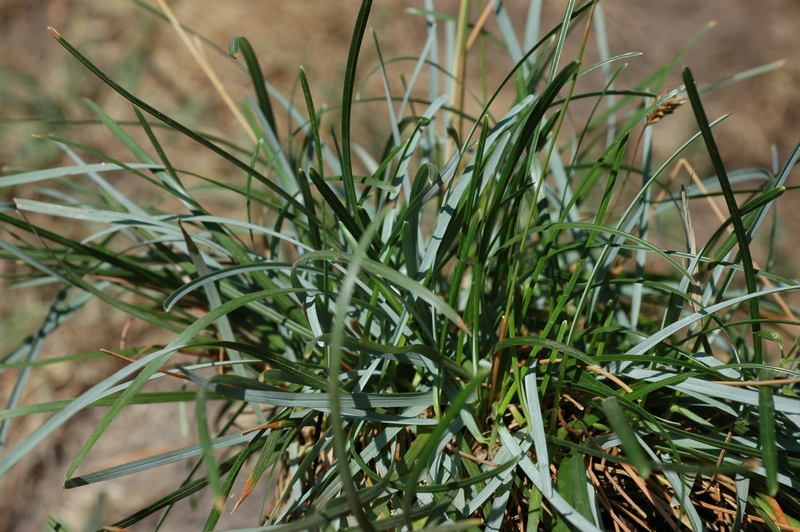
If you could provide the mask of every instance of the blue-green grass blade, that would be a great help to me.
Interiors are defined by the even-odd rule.
[[[50,418],[45,422],[27,438],[0,460],[0,475],[4,474],[20,460],[26,456],[49,435],[73,416],[95,401],[105,396],[115,383],[139,370],[151,362],[163,359],[166,363],[165,350],[159,350],[132,363],[93,386],[77,398],[72,401],[62,410]]]
[[[313,99],[304,68],[301,67],[299,71],[299,78],[304,97],[309,118],[309,124],[314,142],[318,165],[317,170],[320,176],[324,178],[325,174],[324,170],[323,153],[323,149],[321,140],[316,108],[314,104]]]
[[[111,253],[102,247],[89,244],[82,244],[41,227],[34,228],[26,221],[0,213],[0,221],[9,226],[13,226],[33,233],[44,240],[50,241],[72,250],[76,253],[81,253],[94,258],[103,263],[107,263],[133,273],[145,282],[150,282],[160,286],[171,286],[173,283],[169,275],[144,267],[134,259],[115,253]],[[9,251],[14,248],[13,254],[28,263],[35,268],[56,278],[70,282],[66,278],[42,264],[29,254],[8,243]]]
[[[396,174],[391,184],[398,189],[403,185],[407,198],[409,202],[413,196],[411,192],[412,186],[409,182],[409,176],[408,169],[413,155],[416,153],[419,143],[422,139],[424,130],[428,127],[438,111],[447,101],[447,97],[442,95],[431,103],[422,114],[415,122],[415,128],[406,145],[403,150],[403,154],[400,159]]]
[[[685,379],[679,379],[668,385],[678,391],[696,394],[705,397],[711,397],[717,400],[731,401],[745,405],[756,407],[759,405],[759,392],[741,387],[735,387],[718,384],[706,378],[689,377]],[[657,371],[641,369],[631,369],[626,371],[626,376],[633,379],[639,379],[651,382],[656,382],[667,379],[671,379],[675,374],[671,372]],[[784,415],[795,415],[800,414],[800,401],[794,398],[781,396],[773,397],[773,409]]]
[[[47,314],[38,329],[27,337],[15,347],[8,352],[0,362],[0,373],[10,369],[19,369],[27,367],[34,367],[57,363],[76,361],[105,355],[99,353],[81,354],[64,357],[58,357],[32,361],[29,359],[31,351],[38,348],[41,339],[46,338],[94,297],[91,293],[80,291],[67,301],[65,297],[57,296],[54,300]]]
[[[215,459],[209,427],[207,405],[207,396],[208,390],[207,385],[203,384],[198,390],[195,403],[196,407],[195,412],[197,433],[200,441],[199,445],[202,453],[202,460],[206,470],[206,474],[212,493],[213,502],[212,507],[221,511],[225,503],[225,497],[222,492],[221,473]]]
[[[396,146],[400,144],[400,130],[398,126],[398,117],[393,106],[393,100],[382,52],[381,51],[377,35],[373,29],[370,29],[378,57],[379,68],[383,85],[386,101],[389,120],[389,125],[391,129],[393,140]]]
[[[331,410],[331,393],[311,393],[286,391],[252,379],[233,376],[218,376],[209,382],[193,374],[188,374],[190,379],[200,385],[208,385],[208,390],[226,397],[233,399],[277,406],[315,410],[327,413]],[[425,408],[432,406],[432,395],[428,392],[388,393],[342,393],[339,400],[344,415],[356,419],[368,419],[391,423],[403,423],[409,425],[432,426],[438,424],[437,420],[400,415],[373,413],[372,410],[386,408],[401,408],[412,409],[416,407]]]
[[[733,532],[739,532],[742,528],[743,523],[750,494],[750,478],[737,474],[735,478],[736,492],[736,514],[732,529]]]
[[[317,121],[315,108],[304,70],[301,67],[299,76],[309,116],[309,122],[311,126],[312,134],[318,165],[318,172],[324,180],[324,172],[323,153],[319,131],[319,125]],[[316,216],[316,210],[314,201],[310,187],[308,177],[301,168],[298,172],[298,182],[304,203],[309,211]],[[322,249],[322,241],[318,225],[309,221],[309,237],[313,248],[318,249]]]
[[[536,376],[535,372],[530,371],[523,379],[525,403],[528,411],[529,433],[533,440],[535,454],[541,480],[539,488],[546,498],[552,496],[552,478],[550,474],[550,463],[545,430],[545,422],[540,402]]]
[[[486,518],[485,530],[489,532],[500,532],[507,513],[507,507],[513,485],[513,476],[502,482],[495,492],[491,502],[491,510]]]
[[[272,129],[263,114],[262,110],[252,96],[248,95],[245,100],[250,104],[253,113],[261,129],[265,141],[263,148],[269,162],[264,172],[265,174],[274,169],[280,181],[280,184],[288,194],[295,198],[298,191],[297,176],[288,159],[278,138],[276,131]],[[288,145],[292,140],[291,137],[284,142]],[[313,220],[308,222],[313,223]]]
[[[258,432],[254,438],[249,442],[244,450],[238,454],[230,470],[226,476],[225,480],[222,486],[222,495],[227,499],[230,495],[235,481],[245,462],[254,451],[256,445],[262,445],[267,446],[267,443],[262,443],[264,430]],[[203,529],[206,530],[214,530],[222,513],[222,509],[214,505],[211,509]]]
[[[16,199],[15,203],[19,211],[43,214],[76,220],[118,225],[118,231],[135,224],[136,225],[158,231],[164,234],[172,234],[178,236],[180,232],[179,228],[167,222],[178,219],[175,215],[145,216],[122,212],[70,206],[25,199]],[[222,252],[227,250],[208,238],[198,237],[197,240],[204,245]]]
[[[173,463],[201,456],[203,451],[201,444],[194,444],[183,448],[151,456],[123,464],[103,469],[89,474],[73,477],[64,484],[66,489],[102,482],[141,472],[155,469]],[[211,440],[211,448],[215,450],[224,449],[239,445],[258,438],[252,434],[243,435],[239,433],[234,433]]]
[[[500,83],[495,91],[485,104],[480,115],[475,118],[474,124],[471,130],[462,141],[464,146],[469,145],[470,140],[474,134],[476,129],[480,124],[483,117],[488,115],[488,110],[506,85],[516,74],[519,69],[524,65],[526,60],[530,57],[542,46],[561,30],[562,23],[555,26],[536,43],[530,50],[525,53],[504,78]],[[571,20],[573,20],[591,7],[590,1],[572,12]]]
[[[0,363],[0,371],[5,371],[11,369],[20,369],[26,367],[41,367],[54,364],[59,364],[89,360],[95,358],[102,358],[108,355],[102,352],[96,352],[80,353],[73,355],[36,360],[31,362],[24,361],[20,362],[16,361],[24,357],[35,340],[36,333],[34,333],[11,352],[11,356],[6,357],[6,362]],[[91,294],[87,294],[83,292],[87,301],[91,299]],[[53,332],[49,325],[43,330]],[[51,321],[49,318],[44,321],[50,325]],[[77,306],[73,309],[77,310],[81,306]]]
[[[85,103],[107,128],[136,158],[144,163],[151,164],[157,164],[154,158],[137,142],[114,120],[103,111],[99,106],[89,99],[85,99]]]
[[[553,57],[550,72],[547,81],[548,85],[553,83],[558,73],[558,68],[567,34],[568,34],[570,27],[570,23],[574,11],[575,1],[573,0],[569,0],[565,9],[564,16],[561,24],[553,53]]]
[[[182,486],[171,493],[163,497],[139,511],[113,524],[112,526],[121,527],[128,527],[138,522],[159,510],[165,508],[169,509],[172,505],[207,487],[208,481],[206,476],[193,481],[186,480]],[[241,453],[237,453],[237,455],[222,462],[219,466],[220,472],[224,474],[231,470],[240,459]],[[253,438],[252,445],[246,445],[244,452],[255,452],[263,443],[263,439]]]
[[[486,227],[494,227],[498,217],[513,175],[516,175],[515,169],[538,129],[546,112],[556,95],[572,78],[579,68],[579,62],[573,61],[562,70],[545,89],[535,101],[529,115],[525,120],[516,142],[511,146],[497,186],[499,193],[495,195],[486,215]],[[486,232],[482,244],[484,248],[489,249],[488,240],[491,236],[491,232]]]
[[[118,206],[130,212],[134,212],[138,214],[144,214],[145,210],[119,191],[114,187],[98,173],[94,172],[86,173],[100,188],[105,196],[108,203],[116,202]],[[86,164],[81,157],[73,150],[69,147],[63,144],[58,144],[58,147],[64,151],[76,164],[83,165]]]
[[[361,268],[367,272],[379,278],[385,279],[389,282],[406,290],[416,297],[425,301],[448,318],[460,328],[469,334],[469,330],[463,320],[456,311],[429,289],[399,272],[378,262],[365,258],[361,263]],[[348,263],[354,260],[352,254],[336,251],[315,251],[300,258],[294,266],[297,266],[309,261],[319,260]]]
[[[183,224],[179,222],[179,228],[182,234],[191,260],[199,276],[203,276],[208,275],[209,269],[200,252],[189,233],[184,229]],[[221,315],[219,319],[216,323],[217,332],[223,340],[232,344],[235,340],[232,326],[227,315]],[[222,299],[215,283],[212,281],[203,285],[209,310],[213,310],[222,304]],[[234,349],[227,349],[226,351],[231,360],[237,361],[242,359],[240,353]],[[246,372],[245,368],[238,364],[233,366],[234,372],[241,376],[245,376]],[[262,423],[266,421],[263,416],[260,410],[256,410],[256,415]]]
[[[319,390],[327,389],[328,381],[315,373],[295,363],[288,360],[281,354],[262,347],[242,343],[238,342],[232,343],[214,340],[205,342],[193,343],[190,347],[197,348],[201,347],[207,348],[219,347],[229,349],[235,349],[249,355],[258,360],[268,363],[272,367],[286,372],[292,376],[297,383]],[[414,346],[403,349],[405,352],[414,351]]]
[[[350,257],[349,268],[340,287],[333,320],[332,339],[328,352],[329,360],[328,369],[330,380],[328,388],[330,399],[330,420],[333,430],[333,447],[337,465],[337,471],[348,505],[358,524],[368,532],[374,530],[366,514],[366,500],[363,506],[358,496],[365,491],[359,492],[349,466],[346,462],[348,444],[344,418],[346,411],[344,397],[346,393],[340,386],[342,347],[348,308],[353,297],[359,272],[366,261],[371,240],[377,232],[384,210],[375,220],[367,225],[363,234],[354,248],[354,252]],[[348,60],[348,71],[345,82],[345,102],[349,102],[352,95],[352,84],[354,80],[356,62],[364,29],[358,25],[365,25],[371,5],[371,0],[365,0],[360,11]],[[343,135],[348,135],[348,160],[343,165],[343,172],[347,173],[349,165],[349,115],[347,128],[343,125]],[[356,207],[353,202],[350,207]]]
[[[66,477],[68,481],[97,441],[120,412],[139,391],[144,384],[182,347],[189,341],[219,318],[251,302],[281,294],[296,293],[297,289],[276,289],[254,292],[226,302],[210,311],[181,332],[177,337],[164,348],[130,364],[107,379],[103,383],[115,382],[144,366],[142,370],[119,397],[96,427],[79,452],[68,469]],[[59,414],[69,411],[70,418],[76,411],[72,410],[73,405],[83,406],[92,402],[100,396],[97,391],[92,394],[87,392],[74,401],[69,407]],[[106,391],[107,385],[103,388],[98,388],[98,391]],[[40,430],[48,425],[49,421]]]
[[[692,278],[685,266],[676,260],[671,254],[647,241],[621,230],[596,224],[576,222],[560,222],[533,227],[529,232],[533,233],[551,230],[556,233],[563,229],[582,229],[588,231],[594,231],[598,233],[607,233],[633,242],[639,247],[647,250],[657,255],[668,263],[683,277]],[[519,242],[522,237],[518,235],[504,241],[502,245],[497,249],[501,250],[509,247]]]
[[[269,522],[283,522],[286,516],[290,514],[306,501],[302,497],[310,497],[315,495],[314,488],[305,491],[305,493],[299,500],[295,500],[293,504],[284,504],[293,491],[293,486],[304,481],[309,470],[314,464],[319,456],[329,447],[332,440],[332,434],[330,428],[322,433],[314,444],[307,452],[303,460],[294,472],[285,489],[279,496],[277,503],[273,507],[272,513],[269,516]],[[392,440],[395,435],[394,431],[398,432],[403,429],[396,427],[388,427],[385,432],[389,433],[386,440]]]
[[[54,401],[25,405],[0,411],[0,420],[22,417],[40,413],[57,412],[63,410],[74,399],[65,399]],[[187,402],[194,401],[197,393],[193,391],[177,391],[175,392],[150,392],[137,394],[130,402],[130,404],[154,404]],[[86,408],[95,407],[105,407],[113,405],[117,398],[114,394],[97,400],[86,406]],[[136,354],[139,350],[131,350],[131,354]],[[106,353],[97,353],[101,356],[107,357]],[[214,396],[216,400],[223,396]]]
[[[0,238],[0,249],[3,249],[41,272],[86,291],[106,303],[146,322],[151,323],[168,330],[177,331],[182,329],[172,321],[180,320],[165,320],[163,314],[144,307],[127,303],[112,295],[106,293],[103,289],[107,287],[109,283],[105,282],[93,283],[88,281],[68,268],[58,272],[38,260],[25,251]],[[37,227],[36,232],[40,234],[47,232]],[[13,220],[12,224],[19,221],[9,217],[8,220]],[[3,220],[4,215],[0,214],[0,220]],[[67,238],[62,241],[68,242]],[[75,247],[81,248],[80,244]]]
[[[395,347],[376,343],[363,338],[346,337],[342,341],[342,346],[350,350],[357,351],[399,362],[412,364],[419,367],[424,367],[423,358],[431,361],[438,367],[442,367],[446,373],[462,379],[472,378],[473,374],[453,360],[447,357],[432,347],[421,344],[414,344]],[[328,334],[324,334],[309,342],[306,351],[308,352],[312,346],[318,342],[330,342],[332,337]]]
[[[90,100],[84,101],[112,134],[140,161],[144,163],[155,164],[156,162],[144,148],[113,119],[109,116],[96,104]],[[165,159],[165,170],[155,170],[155,175],[166,189],[172,194],[179,198],[190,211],[198,208],[197,203],[192,199],[175,174],[165,171],[169,168],[168,161]],[[151,129],[145,122],[140,110],[134,106],[140,124],[145,124],[144,128],[151,141],[158,148],[158,143],[152,134]]]
[[[444,417],[438,420],[436,427],[431,434],[428,442],[421,451],[416,463],[409,476],[409,484],[405,487],[404,508],[406,512],[411,507],[406,504],[413,499],[420,477],[429,465],[430,460],[451,423],[455,422],[460,416],[460,410],[466,408],[469,403],[475,399],[475,391],[486,378],[487,374],[481,373],[469,381],[450,404]]]
[[[783,67],[786,63],[785,59],[776,61],[738,72],[733,75],[718,81],[699,87],[698,92],[703,93],[713,90],[753,77],[764,74]]]
[[[410,7],[406,10],[409,14],[424,16],[431,21],[437,19],[442,21],[455,23],[458,19],[457,16],[441,11],[431,9],[416,7]],[[507,49],[507,45],[503,40],[492,33],[485,28],[481,28],[481,35],[491,40],[495,44],[503,49]]]
[[[542,491],[543,486],[540,483],[540,472],[526,455],[526,451],[509,432],[504,426],[501,426],[498,431],[501,441],[510,454],[518,459],[520,468],[538,490]],[[553,490],[551,496],[546,498],[553,510],[557,512],[573,526],[585,532],[600,532],[600,529],[593,523],[577,511],[565,498],[559,491]]]
[[[29,364],[35,362],[39,356],[47,336],[46,331],[52,327],[52,323],[66,310],[66,300],[70,292],[71,287],[67,286],[59,290],[49,311],[42,324],[34,335],[25,355],[26,365],[20,369],[5,407],[1,414],[18,406],[23,393],[33,368]],[[0,453],[5,447],[6,441],[10,427],[10,418],[5,418],[0,425]]]
[[[154,163],[126,163],[122,166],[103,162],[101,163],[51,168],[36,171],[26,172],[10,175],[0,177],[0,188],[17,186],[47,180],[63,178],[69,176],[82,175],[90,173],[99,173],[124,170],[129,169],[156,170],[163,170],[165,166]]]
[[[503,2],[498,2],[494,8],[494,13],[496,21],[501,32],[506,49],[512,61],[515,63],[522,61],[523,57],[523,52],[509,14]],[[523,64],[523,75],[527,76],[528,65]]]

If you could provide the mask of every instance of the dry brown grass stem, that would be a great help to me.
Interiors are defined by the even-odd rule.
[[[494,467],[498,467],[500,464],[490,461],[484,459],[454,448],[452,444],[449,443],[445,445],[448,450],[459,455],[464,458],[480,464]]]
[[[591,482],[595,486],[597,494],[603,507],[608,511],[612,519],[616,532],[632,532],[626,525],[624,520],[618,515],[607,496],[606,491],[593,469],[598,466],[602,471],[602,466],[592,463],[593,459],[591,458],[587,469]],[[605,463],[604,458],[600,463]]]
[[[99,350],[104,353],[132,364],[136,360],[130,357],[104,349]],[[159,369],[158,372],[163,374],[183,380],[190,380],[187,376],[167,370],[163,369]]]
[[[469,52],[479,36],[484,27],[487,20],[490,15],[493,8],[496,3],[496,0],[490,0],[484,8],[470,35],[469,36],[465,48],[465,52]]]
[[[671,529],[676,530],[677,526],[672,518],[663,506],[663,501],[660,499],[656,500],[651,493],[644,480],[629,464],[621,463],[620,465],[632,480],[639,488],[644,496],[650,503],[668,523]]]
[[[607,466],[605,459],[599,466],[603,472],[605,479],[611,484],[614,489],[631,507],[640,517],[645,518],[647,517],[646,512],[639,507],[628,494],[622,486],[621,487],[614,477],[614,470]],[[625,512],[630,514],[630,511]],[[619,506],[621,508],[625,507]]]
[[[248,124],[245,118],[237,106],[233,101],[216,73],[211,66],[203,51],[202,46],[198,39],[193,40],[185,31],[167,4],[165,0],[158,0],[158,3],[164,13],[190,53],[207,77],[221,97],[223,101],[233,115],[243,128],[253,142],[257,142],[256,136]]]
[[[616,376],[596,366],[586,366],[586,369],[593,371],[604,376],[616,384],[628,393],[632,393],[633,389],[631,388]],[[548,364],[551,362],[549,359],[540,359],[538,364]],[[552,361],[554,363],[559,363],[564,359],[558,358]]]

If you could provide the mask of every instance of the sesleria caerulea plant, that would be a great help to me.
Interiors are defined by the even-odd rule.
[[[299,69],[300,107],[274,90],[263,77],[256,52],[244,36],[231,40],[229,51],[251,82],[253,96],[230,110],[248,129],[250,141],[212,137],[163,113],[116,83],[56,29],[51,32],[64,49],[133,106],[140,136],[88,101],[99,122],[131,153],[124,161],[61,137],[42,136],[63,149],[76,164],[3,176],[0,187],[55,181],[76,184],[48,201],[14,197],[0,212],[2,258],[27,266],[21,286],[48,283],[61,288],[39,330],[5,356],[0,370],[19,374],[2,419],[3,442],[16,417],[52,412],[28,438],[2,454],[0,474],[5,473],[79,411],[104,405],[108,409],[68,469],[64,487],[72,489],[184,461],[190,466],[173,490],[112,526],[126,528],[156,512],[164,525],[174,504],[203,489],[212,492],[205,528],[210,531],[260,484],[272,485],[252,523],[260,530],[362,529],[617,530],[774,530],[800,526],[799,401],[795,392],[797,342],[784,350],[779,328],[798,319],[782,296],[798,285],[758,265],[750,248],[785,186],[800,149],[774,170],[727,170],[714,141],[715,121],[706,117],[701,92],[775,68],[759,67],[700,88],[687,67],[682,86],[668,90],[662,85],[681,55],[631,88],[620,89],[615,79],[633,53],[586,62],[586,46],[606,39],[600,6],[567,2],[562,22],[538,36],[541,2],[531,2],[524,39],[517,36],[502,2],[490,2],[476,24],[469,24],[468,1],[455,19],[434,10],[432,1],[415,11],[429,32],[399,91],[380,52],[372,71],[359,63],[373,2],[364,0],[355,23],[339,107],[316,107],[311,80]],[[125,366],[70,401],[21,405],[20,396],[38,363],[42,340],[93,298],[173,335],[167,345],[98,352],[125,360]],[[188,402],[195,403],[195,444],[80,475],[79,467],[121,411],[131,405]],[[465,57],[485,38],[500,43],[516,65],[503,80],[482,79],[497,91],[480,98],[464,74]],[[192,173],[164,140],[166,130],[186,137],[230,167],[234,180]],[[652,131],[677,112],[694,115],[694,131],[675,152],[658,160]],[[356,141],[355,107],[384,100],[386,135],[370,145]],[[172,198],[173,210],[140,205],[108,179],[113,171]],[[85,223],[94,231],[78,241],[35,221],[42,216]],[[209,189],[244,207],[235,213],[217,214],[202,200]],[[699,147],[708,153],[707,176],[698,175],[681,157],[684,150]],[[666,248],[652,220],[670,217],[674,222],[676,249]],[[183,382],[174,392],[150,392],[144,386],[157,378]],[[153,12],[174,24],[190,47],[196,46],[162,1]],[[698,240],[692,215],[716,226],[706,243]],[[512,104],[498,115],[496,98],[503,89],[515,93]],[[688,167],[692,185],[674,187],[675,174]],[[383,94],[358,89],[365,79],[380,80]],[[715,219],[713,197],[722,195],[727,208]],[[572,110],[576,102],[592,102],[587,116]],[[569,36],[580,42],[573,57],[566,50]],[[320,128],[323,118],[338,122],[329,134]],[[496,21],[496,35],[483,26],[489,17]],[[277,124],[286,115],[289,135]],[[599,70],[601,85],[587,83]]]

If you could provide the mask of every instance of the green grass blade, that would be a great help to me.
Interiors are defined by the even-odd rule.
[[[359,239],[362,233],[361,227],[353,213],[356,211],[348,209],[346,205],[343,205],[335,193],[320,176],[313,167],[309,169],[309,176],[327,204],[336,215],[341,222],[353,236],[354,238]]]
[[[66,482],[64,487],[67,489],[102,482],[145,471],[156,469],[165,465],[201,456],[203,452],[203,445],[195,444],[172,451],[162,453],[97,471],[89,474],[73,477]],[[210,445],[213,450],[225,449],[251,441],[255,439],[253,434],[242,435],[238,433],[234,433],[211,440]]]
[[[640,445],[635,433],[630,426],[623,410],[616,398],[612,396],[602,400],[602,405],[608,419],[612,427],[622,443],[622,447],[625,451],[634,466],[643,478],[648,478],[652,470],[652,462],[648,460]]]
[[[580,530],[587,532],[600,532],[600,529],[575,509],[558,490],[553,490],[551,496],[545,498],[552,506],[553,510],[557,512],[573,526]],[[539,470],[535,467],[530,458],[525,455],[526,449],[522,447],[508,431],[505,427],[501,426],[498,432],[502,443],[514,457],[518,457],[520,468],[531,481],[536,488],[542,491],[543,486],[540,485],[540,477]]]
[[[422,299],[446,316],[461,329],[470,334],[463,319],[449,305],[430,290],[399,272],[378,262],[368,259],[364,259],[360,261],[362,269],[376,277],[381,278],[410,292],[414,297]],[[307,254],[299,259],[295,267],[305,262],[319,260],[348,263],[354,260],[353,255],[347,253],[335,251],[318,251]]]
[[[127,163],[123,166],[105,163],[60,167],[22,173],[0,177],[0,188],[7,187],[12,187],[47,180],[63,178],[69,176],[81,175],[91,173],[98,173],[116,171],[128,169],[159,170],[164,169],[164,166],[154,163]]]
[[[195,336],[222,316],[250,302],[281,294],[286,294],[297,291],[293,289],[279,289],[255,292],[227,302],[213,309],[186,329],[164,348],[130,364],[102,383],[110,383],[125,377],[146,364],[142,370],[119,397],[96,427],[69,467],[66,477],[68,481],[77,468],[106,429],[124,407],[150,378],[184,345]],[[104,388],[92,389],[79,397],[63,412],[54,416],[53,420],[68,410],[72,416],[77,410],[72,409],[74,403],[79,407],[89,404],[99,397],[99,393],[106,390],[108,386]],[[0,461],[0,474],[2,474],[2,461]]]
[[[732,188],[706,116],[690,69],[686,67],[682,72],[687,92],[713,166],[717,174],[732,221],[739,248],[748,293],[752,294],[757,292],[756,278],[750,250],[750,242]],[[762,420],[761,432],[764,448],[763,460],[767,475],[767,487],[770,494],[775,495],[778,489],[778,463],[777,450],[774,443],[774,422],[763,422],[773,411],[771,387],[762,387],[759,405],[759,413]],[[760,315],[758,297],[749,298],[750,319],[754,320],[752,327],[754,361],[758,364],[763,363],[762,344],[759,319]],[[759,377],[768,373],[764,371]]]
[[[240,51],[244,58],[251,78],[258,102],[259,107],[271,129],[277,134],[277,129],[272,107],[263,76],[258,60],[248,40],[242,36],[236,36],[229,42],[228,51],[230,56],[235,59]]]
[[[51,32],[60,44],[99,78],[122,96],[138,107],[162,122],[213,152],[265,185],[273,192],[304,214],[311,215],[297,200],[280,187],[252,168],[245,162],[240,160],[197,133],[164,114],[135,96],[109,78],[95,65],[55,31],[51,29]]]
[[[341,139],[342,147],[342,178],[345,192],[346,206],[350,212],[354,212],[357,202],[353,180],[353,172],[351,156],[351,120],[356,71],[361,45],[366,28],[367,21],[372,4],[372,0],[363,0],[357,18],[350,47],[344,79],[342,102],[342,135]],[[361,227],[360,220],[356,219],[356,223]]]

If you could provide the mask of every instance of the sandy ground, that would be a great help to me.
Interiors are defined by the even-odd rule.
[[[50,117],[83,118],[91,116],[81,98],[96,100],[112,117],[130,116],[129,105],[73,62],[45,29],[52,25],[127,88],[163,110],[204,130],[237,137],[242,135],[172,29],[129,2],[90,0],[0,0],[0,118]],[[680,64],[689,64],[701,85],[777,59],[786,59],[783,69],[717,91],[705,99],[709,116],[733,113],[716,131],[729,168],[772,165],[771,147],[775,145],[781,165],[800,137],[800,102],[796,90],[800,76],[800,42],[796,30],[800,3],[790,0],[674,0],[667,2],[620,0],[603,4],[612,55],[640,50],[617,85],[621,87],[674,56],[685,42],[713,19],[717,24],[702,36]],[[259,55],[267,80],[290,94],[299,64],[306,68],[317,103],[337,104],[353,22],[360,2],[236,0],[222,3],[207,0],[169,2],[179,19],[224,49],[232,36],[245,34]],[[184,465],[86,488],[64,491],[60,487],[69,462],[103,413],[99,410],[82,413],[0,481],[0,530],[42,530],[47,514],[56,515],[75,530],[112,522],[177,486],[185,471]],[[178,407],[159,409],[132,407],[110,428],[82,470],[87,471],[190,442],[194,436],[181,432]],[[50,337],[44,352],[47,357],[117,346],[125,320],[91,304],[70,328]],[[418,53],[424,41],[425,29],[420,17],[406,14],[406,8],[422,2],[376,2],[371,19],[385,57]],[[0,124],[0,165],[44,167],[59,160],[59,151],[27,137],[30,132],[66,133],[60,126],[5,124]],[[0,355],[32,329],[53,293],[38,291],[10,292],[0,279],[0,321],[7,337],[0,341]],[[117,365],[111,361],[83,365],[67,375],[62,369],[36,373],[25,401],[29,403],[75,396]],[[800,214],[792,197],[782,200],[779,240],[786,242],[778,254],[779,271],[790,272],[798,254],[790,239],[800,220]],[[657,141],[664,151],[676,146],[694,129],[688,105],[657,130]],[[207,501],[202,498],[180,504],[165,530],[195,530],[203,525]],[[249,90],[248,81],[224,56],[208,51],[209,58],[236,102]],[[98,127],[88,127],[68,134],[97,148],[124,157],[126,153]],[[220,527],[255,526],[260,502],[258,493]],[[491,85],[511,64],[497,47],[488,46]],[[129,341],[142,344],[168,341],[171,336],[134,326]],[[382,128],[369,119],[369,110],[360,110],[355,123],[366,124],[360,134],[367,139]],[[31,431],[42,418],[35,417],[12,424],[12,441]],[[507,2],[520,33],[524,25],[523,1]],[[365,41],[362,65],[375,66],[376,52],[370,36]],[[548,20],[556,20],[565,1],[548,2]],[[0,390],[8,390],[16,376],[9,372],[0,375]],[[455,13],[457,2],[436,1],[437,9]],[[678,69],[669,77],[669,88],[681,83]],[[218,161],[203,159],[198,163],[215,170]],[[175,149],[192,149],[187,143],[175,138]],[[132,528],[151,530],[153,519]],[[11,191],[1,189],[0,201],[8,201]],[[477,72],[477,63],[470,63],[470,74]],[[705,160],[690,161],[703,168]]]

